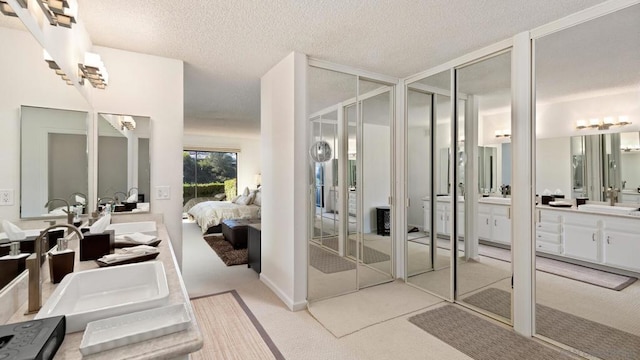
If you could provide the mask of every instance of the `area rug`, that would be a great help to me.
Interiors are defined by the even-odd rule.
[[[272,359],[279,360],[284,358],[267,333],[235,290],[192,299],[191,303],[199,326],[203,336],[203,348],[195,353],[191,354],[191,359]]]
[[[248,251],[246,248],[242,249],[234,249],[232,245],[227,241],[224,238],[221,234],[204,235],[204,239],[207,243],[216,253],[219,257],[227,266],[244,264],[248,264]]]
[[[637,281],[637,278],[612,273],[562,261],[540,256],[536,256],[536,270],[605,288],[618,291],[622,290]],[[479,244],[479,255],[507,262],[511,262],[511,254],[509,249],[494,246]],[[450,246],[448,240],[438,239],[438,247],[448,250]],[[421,238],[410,241],[428,245],[427,239]],[[462,241],[459,246],[460,250],[464,248]]]
[[[322,272],[328,274],[350,270],[354,270],[356,267],[355,263],[351,261],[339,256],[332,252],[310,244],[309,251],[310,249],[310,265]]]
[[[537,333],[546,337],[567,345],[584,352],[602,359],[620,360],[627,359],[640,359],[640,337],[602,324],[554,309],[540,304],[536,304],[536,327]],[[489,288],[463,299],[464,302],[509,319],[511,306],[511,296],[508,292],[494,288]]]
[[[568,360],[572,358],[532,339],[526,338],[469,312],[452,305],[447,305],[413,316],[408,319],[413,324],[476,360],[493,360],[497,359],[512,360]]]
[[[390,257],[389,255],[374,249],[365,245],[363,248],[363,252],[362,257],[365,264],[377,263],[378,262],[389,261]],[[338,237],[331,237],[333,238],[323,239],[323,245],[324,245],[338,252]],[[348,255],[354,257],[356,256],[356,241],[349,238]]]

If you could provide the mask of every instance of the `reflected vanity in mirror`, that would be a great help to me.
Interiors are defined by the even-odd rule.
[[[21,218],[66,216],[67,211],[76,212],[76,207],[81,214],[86,204],[86,195],[88,190],[87,122],[88,112],[21,106]]]
[[[98,197],[97,202],[98,206],[111,202],[114,212],[134,212],[149,211],[150,187],[149,141],[150,135],[150,118],[137,116],[99,113],[98,118]]]

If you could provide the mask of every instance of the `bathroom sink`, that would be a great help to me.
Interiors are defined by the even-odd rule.
[[[115,235],[135,233],[135,232],[144,233],[152,235],[157,235],[157,230],[155,221],[144,221],[142,222],[134,222],[114,223],[107,226],[106,230],[115,230]]]
[[[483,197],[479,199],[483,202],[488,203],[502,204],[509,205],[511,204],[511,198],[495,197]]]
[[[166,305],[169,299],[169,292],[163,263],[156,261],[96,269],[68,274],[57,287],[53,293],[35,317],[36,319],[60,315],[66,315],[66,333],[70,333],[84,330],[89,322]]]
[[[595,212],[612,214],[625,215],[629,215],[633,212],[638,210],[638,207],[611,206],[607,205],[595,204],[583,204],[578,207],[579,210]]]

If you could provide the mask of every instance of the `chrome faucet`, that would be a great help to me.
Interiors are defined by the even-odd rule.
[[[49,230],[61,227],[65,227],[76,233],[79,239],[83,238],[82,234],[75,226],[67,224],[56,224],[44,229],[34,241],[34,253],[27,258],[26,262],[28,270],[28,309],[26,314],[32,314],[38,312],[42,305],[42,287],[41,276],[42,250],[42,242],[48,234]]]
[[[74,215],[71,211],[69,202],[67,200],[60,198],[53,198],[46,202],[44,206],[47,210],[49,209],[49,205],[55,201],[61,201],[65,203],[67,209],[66,210],[62,209],[67,215],[67,223],[69,224],[73,224]]]
[[[610,206],[614,206],[616,201],[617,201],[619,189],[610,187],[605,191],[607,198],[608,196]]]
[[[102,200],[105,200],[108,199],[112,201],[110,202],[114,202],[115,201],[114,198],[110,197],[101,197],[103,198],[98,198],[96,208],[96,212],[98,212],[99,214],[100,210],[99,207]]]

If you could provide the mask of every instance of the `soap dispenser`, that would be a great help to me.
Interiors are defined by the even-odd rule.
[[[75,251],[68,249],[68,239],[64,238],[57,239],[57,249],[48,253],[48,257],[51,282],[55,284],[60,282],[64,277],[66,275],[73,272],[75,259]]]
[[[0,257],[0,289],[9,283],[26,269],[26,258],[31,254],[27,253],[21,253],[20,248],[20,242],[16,241],[9,244],[9,254]]]

